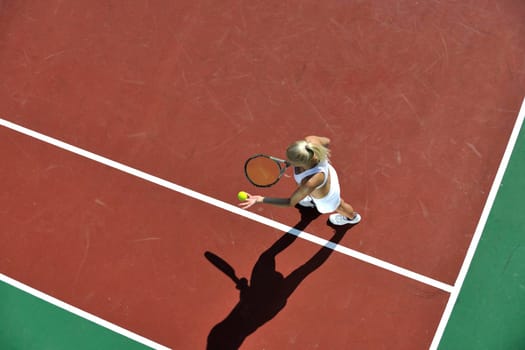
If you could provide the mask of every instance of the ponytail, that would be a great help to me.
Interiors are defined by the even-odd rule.
[[[330,155],[329,149],[322,145],[315,143],[308,142],[304,140],[300,140],[293,143],[287,148],[286,153],[288,160],[305,164],[311,164],[313,159],[315,158],[319,161],[323,161],[328,159]]]

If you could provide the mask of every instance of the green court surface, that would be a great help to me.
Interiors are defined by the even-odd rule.
[[[525,215],[522,204],[525,193],[525,129],[522,127],[510,160],[469,270],[442,339],[439,349],[514,350],[525,350]]]
[[[0,282],[0,350],[50,350],[119,349],[142,350],[151,348],[130,339],[34,296],[4,282]]]

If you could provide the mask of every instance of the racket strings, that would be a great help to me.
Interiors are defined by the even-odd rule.
[[[282,173],[282,169],[279,164],[275,161],[269,158],[265,157],[256,157],[251,159],[246,163],[245,168],[246,175],[248,178],[254,185],[263,187],[272,185],[278,181]]]

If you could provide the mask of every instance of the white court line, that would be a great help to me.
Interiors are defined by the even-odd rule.
[[[430,347],[431,350],[436,350],[438,347],[460,292],[484,229],[489,215],[494,203],[496,196],[509,162],[525,118],[525,99],[524,99],[519,113],[496,175],[477,226],[472,240],[450,296],[444,312],[441,319]]]
[[[44,293],[0,273],[0,281],[1,281],[27,293],[44,301],[60,308],[112,331],[154,349],[161,350],[170,350],[170,349],[125,329],[75,307]]]
[[[454,287],[447,284],[376,258],[367,255],[354,250],[334,243],[306,232],[295,229],[291,227],[238,207],[173,183],[152,175],[101,156],[21,126],[0,118],[0,125],[68,151],[142,179],[212,205],[230,212],[279,230],[293,234],[301,238],[321,246],[327,246],[332,249],[341,253],[414,280],[434,287],[450,293]]]

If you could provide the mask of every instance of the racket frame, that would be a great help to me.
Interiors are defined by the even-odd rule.
[[[245,176],[251,184],[257,187],[264,188],[270,187],[276,184],[280,180],[282,176],[285,172],[291,165],[288,161],[272,156],[265,154],[260,153],[254,155],[250,157],[245,161],[244,168]],[[256,183],[252,181],[248,175],[247,167],[250,161],[255,158],[259,158],[260,157],[264,157],[269,159],[275,162],[279,168],[279,174],[273,182],[269,184],[265,185],[261,185]]]

